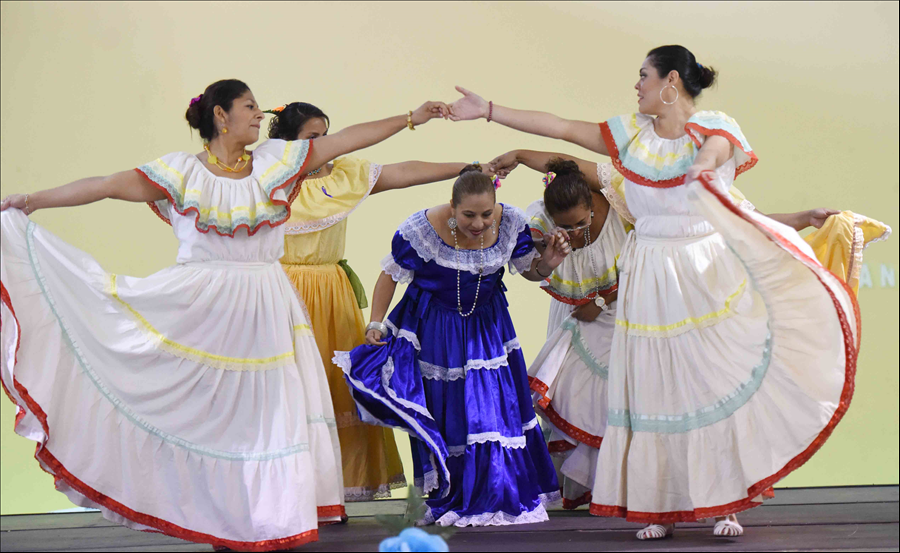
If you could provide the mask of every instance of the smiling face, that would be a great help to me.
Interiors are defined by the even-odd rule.
[[[666,102],[672,102],[676,96],[671,87],[663,92],[663,88],[669,85],[676,86],[677,72],[673,72],[663,77],[653,65],[651,58],[646,58],[641,66],[639,79],[634,87],[637,91],[639,112],[648,115],[658,115],[668,107],[660,98],[661,93]]]
[[[231,109],[226,112],[221,106],[215,106],[214,113],[217,128],[219,132],[219,137],[235,141],[237,143],[247,145],[255,143],[259,138],[260,128],[264,115],[257,103],[251,91],[248,90],[233,101]],[[227,128],[227,133],[222,133],[222,128]]]
[[[451,204],[453,215],[457,221],[458,229],[466,238],[476,239],[488,232],[495,219],[494,215],[496,204],[495,194],[486,192],[478,194],[470,194],[463,196],[458,205]]]
[[[328,125],[325,119],[320,117],[314,117],[306,121],[299,130],[296,140],[302,140],[313,139],[327,135],[328,129]]]

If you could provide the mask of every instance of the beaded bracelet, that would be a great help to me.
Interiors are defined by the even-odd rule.
[[[489,124],[492,120],[492,116],[493,102],[491,101],[489,101],[489,112],[487,117],[487,121]]]
[[[407,125],[408,129],[413,131],[415,130],[415,126],[413,125],[412,118],[413,111],[409,111],[408,114],[407,121]]]

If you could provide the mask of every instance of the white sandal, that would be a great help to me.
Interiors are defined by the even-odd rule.
[[[636,534],[638,540],[652,540],[661,539],[672,536],[674,532],[674,524],[665,525],[665,526],[657,524],[651,524],[641,530]]]
[[[743,528],[737,521],[735,517],[734,520],[726,518],[715,523],[713,535],[719,537],[737,537],[743,535]]]

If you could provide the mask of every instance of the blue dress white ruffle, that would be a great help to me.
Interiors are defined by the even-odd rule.
[[[335,363],[343,368],[363,421],[399,428],[410,433],[416,481],[430,497],[424,522],[447,526],[488,526],[547,521],[546,504],[560,500],[557,478],[532,405],[525,361],[510,317],[502,278],[507,262],[512,273],[527,271],[537,255],[523,211],[503,204],[498,241],[482,253],[478,250],[459,250],[445,244],[428,220],[425,211],[417,212],[400,225],[382,267],[396,281],[410,286],[385,323],[390,332],[383,347],[362,345],[349,352],[336,352]],[[461,317],[457,309],[457,266],[460,270],[460,300],[466,313],[475,300],[479,269],[484,269],[476,307],[471,317]]]

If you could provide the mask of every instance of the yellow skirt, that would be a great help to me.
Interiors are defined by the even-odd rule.
[[[365,328],[363,315],[357,304],[354,293],[346,274],[338,265],[301,265],[283,264],[286,274],[299,292],[309,311],[316,342],[326,370],[337,423],[342,459],[346,502],[361,501],[389,497],[392,489],[406,487],[406,481],[392,429],[368,425],[361,422],[341,369],[330,362],[335,351],[347,351],[364,342]]]

